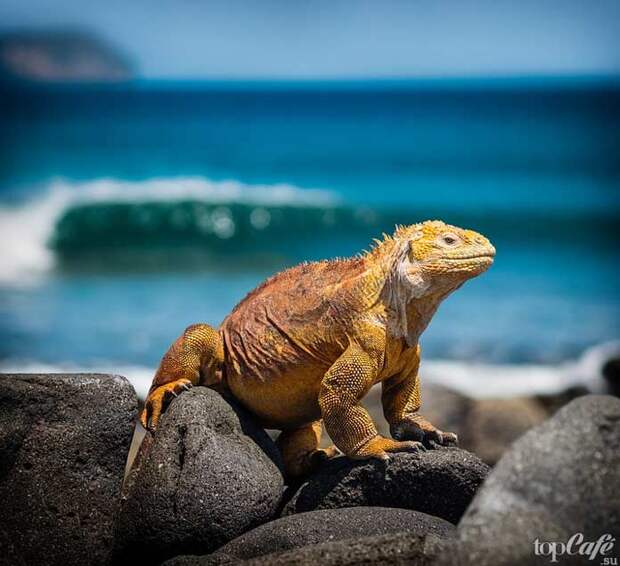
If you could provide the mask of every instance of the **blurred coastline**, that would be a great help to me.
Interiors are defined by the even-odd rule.
[[[34,87],[39,88],[50,84],[116,83],[129,81],[134,75],[133,66],[128,57],[92,32],[79,29],[16,29],[0,33],[0,84],[3,89]]]

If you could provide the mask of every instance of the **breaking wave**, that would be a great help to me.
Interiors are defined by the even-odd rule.
[[[263,185],[248,185],[235,181],[213,181],[199,177],[189,178],[185,177],[131,182],[112,179],[103,179],[81,183],[54,181],[42,196],[16,207],[0,206],[0,233],[2,264],[0,279],[2,283],[21,282],[40,275],[54,267],[59,256],[80,252],[119,248],[171,246],[200,244],[216,248],[234,240],[236,245],[261,233],[273,234],[285,222],[306,225],[322,221],[330,225],[334,220],[332,211],[338,208],[335,195],[323,190],[303,190],[287,184]]]

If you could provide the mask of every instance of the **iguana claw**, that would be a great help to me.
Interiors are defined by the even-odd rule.
[[[155,430],[159,420],[172,396],[177,397],[182,391],[191,389],[192,384],[190,380],[183,378],[162,385],[151,391],[145,403],[145,406],[140,417],[140,421],[143,427],[151,431]]]
[[[441,446],[458,445],[458,438],[455,433],[442,431],[436,428],[427,421],[421,417],[418,416],[406,419],[390,429],[393,437],[398,440],[408,440],[413,439],[424,443],[426,446],[433,447],[433,443]]]

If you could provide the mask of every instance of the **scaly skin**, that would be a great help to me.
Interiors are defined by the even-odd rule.
[[[456,434],[439,431],[419,414],[420,400],[418,369],[420,361],[419,338],[443,299],[469,279],[482,273],[492,264],[496,249],[481,234],[433,221],[398,228],[394,234],[376,242],[372,250],[355,258],[302,264],[273,276],[245,297],[216,330],[203,323],[189,327],[164,356],[151,388],[141,420],[154,430],[168,399],[193,383],[225,388],[267,427],[283,430],[278,442],[289,475],[305,474],[317,460],[335,455],[336,449],[319,450],[321,420],[338,449],[350,458],[387,458],[390,452],[420,449],[431,440],[440,444],[456,442]],[[382,382],[382,405],[393,438],[380,437],[371,418],[359,402],[372,386]]]

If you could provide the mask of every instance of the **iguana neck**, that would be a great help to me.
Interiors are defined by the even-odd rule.
[[[369,308],[379,308],[389,336],[396,339],[403,338],[410,347],[416,345],[421,334],[426,328],[441,302],[452,290],[433,291],[420,275],[419,281],[408,280],[399,269],[403,253],[407,252],[397,240],[387,237],[383,241],[378,242],[376,247],[365,256],[367,268],[364,274],[365,281],[363,286],[367,291]]]

